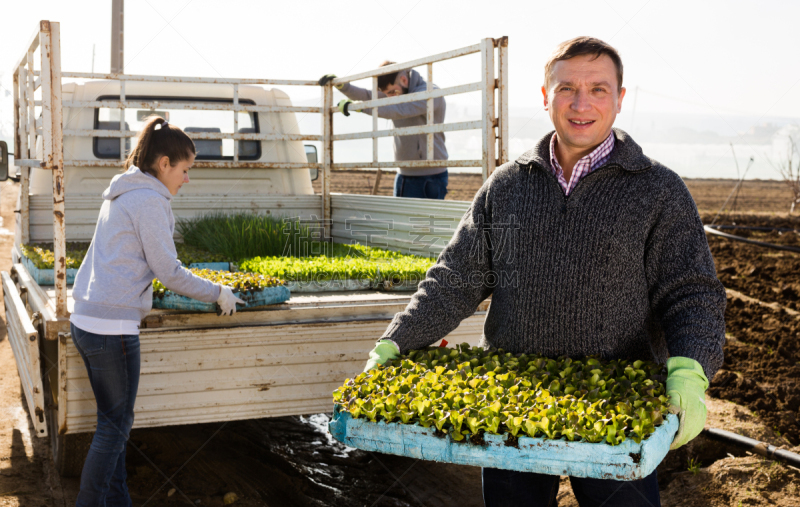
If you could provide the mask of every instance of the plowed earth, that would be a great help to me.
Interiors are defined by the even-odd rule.
[[[776,432],[784,436],[796,446],[800,443],[800,322],[800,254],[766,248],[709,235],[709,244],[715,259],[720,280],[729,291],[726,313],[727,340],[724,365],[712,380],[708,395],[746,405],[762,418]],[[759,231],[743,229],[727,229],[723,232],[768,243],[800,247],[800,233],[792,231]],[[752,227],[777,228],[800,230],[800,218],[741,215],[736,218],[736,224]]]

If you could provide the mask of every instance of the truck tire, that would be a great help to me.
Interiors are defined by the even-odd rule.
[[[62,477],[79,477],[81,472],[92,441],[93,433],[59,434],[58,427],[58,410],[53,401],[49,386],[45,389],[47,399],[46,408],[48,429],[55,468]]]
[[[57,412],[54,408],[49,411],[53,424],[49,427],[51,438],[51,444],[55,468],[62,477],[80,477],[82,469],[92,441],[93,433],[66,434],[62,435],[58,435]]]

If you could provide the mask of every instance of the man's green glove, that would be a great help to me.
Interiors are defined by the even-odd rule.
[[[344,116],[349,116],[350,114],[348,110],[348,106],[353,103],[353,101],[348,99],[342,99],[338,104],[338,110],[344,114]]]
[[[707,411],[704,399],[709,383],[701,365],[693,359],[682,357],[672,357],[667,360],[668,376],[666,382],[667,395],[670,399],[670,411],[679,415],[680,427],[669,449],[676,449],[684,445],[696,437],[703,429],[705,424]]]
[[[326,74],[319,79],[318,83],[320,86],[324,86],[331,81],[337,77],[335,74]],[[338,89],[342,89],[344,85],[345,84],[335,84],[334,86]]]
[[[387,339],[379,341],[374,349],[370,352],[368,361],[364,370],[366,372],[378,366],[383,364],[392,359],[399,357],[400,352],[395,343]]]

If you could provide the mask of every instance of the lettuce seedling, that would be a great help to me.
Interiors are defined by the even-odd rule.
[[[351,379],[333,393],[334,403],[344,408],[354,417],[364,417],[371,421],[399,421],[405,424],[417,424],[451,434],[456,442],[462,440],[467,433],[480,437],[479,432],[507,432],[515,437],[521,433],[540,438],[579,440],[617,445],[629,437],[639,442],[661,424],[669,403],[664,385],[658,379],[665,373],[662,365],[640,361],[556,358],[474,348],[462,343],[455,349],[437,347],[414,351],[393,361],[391,366],[380,367]]]

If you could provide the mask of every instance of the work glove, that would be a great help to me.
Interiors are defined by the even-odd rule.
[[[392,359],[399,357],[400,352],[397,346],[393,341],[386,339],[379,341],[374,349],[370,352],[368,361],[364,370],[366,372]]]
[[[696,437],[703,429],[705,424],[707,411],[704,399],[709,383],[701,365],[695,360],[684,357],[672,357],[667,360],[668,375],[666,382],[667,395],[670,399],[670,412],[678,415],[680,424],[678,431],[671,445],[671,450],[681,447]]]
[[[217,302],[221,310],[221,315],[233,315],[236,311],[236,303],[246,305],[245,301],[242,300],[235,296],[230,288],[220,284],[220,293]]]
[[[318,83],[320,86],[324,86],[331,81],[337,77],[335,74],[326,74],[319,79]],[[344,85],[345,84],[335,84],[334,86],[338,89],[342,89]]]
[[[348,99],[342,99],[338,104],[338,110],[344,114],[344,116],[349,116],[350,114],[348,110],[349,104],[353,103],[353,101]]]

